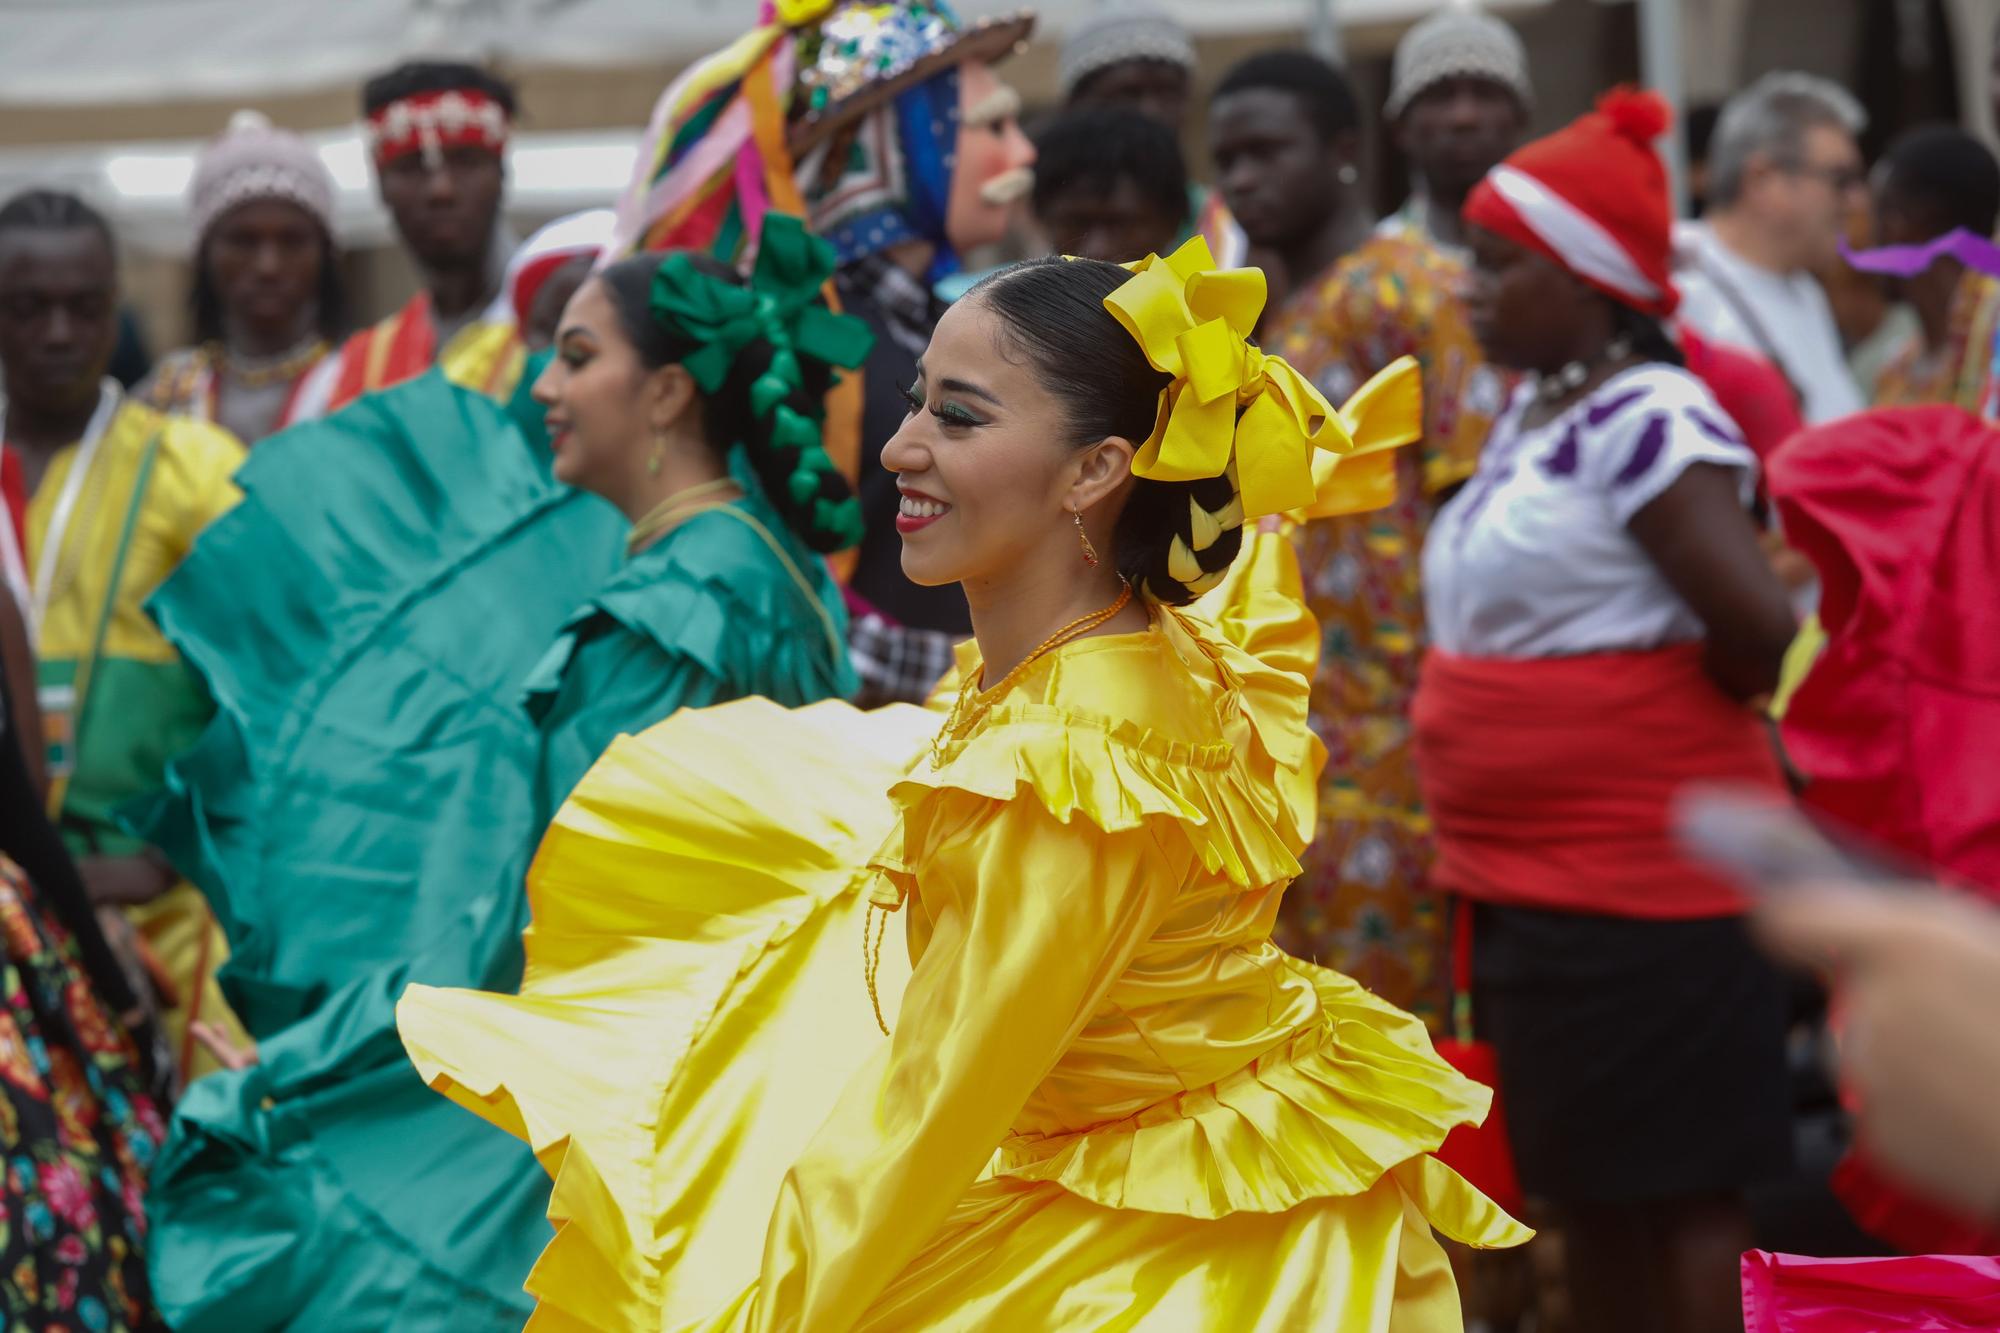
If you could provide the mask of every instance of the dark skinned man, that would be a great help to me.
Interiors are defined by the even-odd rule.
[[[1519,142],[1526,128],[1532,96],[1523,42],[1509,25],[1476,9],[1447,8],[1413,26],[1398,45],[1392,63],[1391,92],[1384,108],[1398,149],[1407,159],[1413,184],[1408,201],[1382,224],[1384,232],[1423,236],[1463,260],[1464,235],[1460,211],[1468,194]]]
[[[196,345],[165,356],[138,394],[163,412],[217,422],[249,445],[289,423],[306,384],[346,331],[346,301],[332,231],[334,183],[314,148],[297,136],[276,128],[255,112],[240,112],[198,160],[188,199],[197,237],[191,302]]]
[[[1119,107],[1090,107],[1064,111],[1044,126],[1036,137],[1037,162],[1032,206],[1036,223],[1056,253],[1123,263],[1174,251],[1186,197],[1186,171],[1177,141],[1167,128],[1138,112]]]
[[[1453,288],[1460,270],[1426,239],[1375,235],[1357,160],[1364,123],[1344,72],[1304,52],[1280,50],[1250,57],[1223,76],[1209,109],[1210,147],[1220,188],[1254,248],[1274,254],[1295,280],[1289,297],[1267,312],[1258,335],[1337,403],[1401,355],[1415,356],[1423,370],[1425,434],[1421,444],[1356,462],[1382,470],[1375,484],[1394,491],[1395,501],[1376,513],[1315,518],[1295,532],[1308,602],[1324,629],[1324,645],[1313,689],[1311,719],[1330,752],[1318,829],[1300,878],[1285,895],[1275,937],[1286,950],[1346,972],[1386,998],[1434,1022],[1443,1014],[1442,913],[1426,882],[1432,853],[1409,748],[1408,710],[1424,640],[1419,558],[1425,533],[1445,493],[1470,474],[1504,389],[1484,362]]]
[[[116,340],[117,279],[113,238],[103,219],[72,196],[37,190],[0,206],[0,364],[5,364],[7,475],[19,477],[23,513],[8,513],[0,554],[30,580],[22,597],[36,638],[38,689],[46,741],[48,801],[96,903],[121,907],[140,935],[165,1009],[165,1025],[184,1072],[200,1073],[213,1064],[187,1038],[187,1024],[197,1019],[235,1030],[213,977],[227,953],[207,904],[153,851],[122,832],[113,813],[121,804],[159,788],[168,759],[194,743],[212,711],[207,696],[142,606],[187,552],[200,531],[237,498],[230,479],[243,450],[227,433],[207,424],[163,415],[124,394],[104,375]]]
[[[1922,273],[1891,279],[1892,291],[1918,314],[1920,335],[1886,366],[1872,387],[1871,402],[1878,407],[1950,402],[1979,412],[1992,361],[1991,333],[2000,304],[2000,281],[1950,255],[1939,255]],[[2000,164],[1980,140],[1954,126],[1932,125],[1910,130],[1891,144],[1875,171],[1876,236],[1883,246],[1924,246],[1961,229],[1979,239],[1991,236],[2000,213]]]
[[[1060,77],[1066,109],[1126,108],[1164,125],[1178,140],[1185,132],[1195,69],[1194,47],[1186,29],[1153,0],[1109,0],[1090,11],[1067,35],[1060,58]],[[1247,250],[1243,233],[1229,214],[1219,193],[1192,181],[1186,187],[1187,205],[1176,240],[1159,253],[1166,254],[1191,235],[1203,235],[1221,266],[1245,264]]]
[[[298,414],[303,417],[338,408],[361,394],[409,379],[437,364],[456,382],[502,395],[510,392],[523,360],[503,279],[509,256],[499,224],[505,185],[504,154],[517,101],[510,85],[477,66],[447,62],[416,62],[399,67],[368,82],[361,98],[381,197],[424,285],[402,309],[349,339],[336,360],[316,374]]]

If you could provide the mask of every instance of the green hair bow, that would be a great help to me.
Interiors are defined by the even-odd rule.
[[[768,366],[748,389],[752,415],[768,424],[769,444],[788,453],[776,457],[787,466],[782,480],[772,480],[785,493],[771,498],[788,505],[810,529],[801,533],[815,549],[834,550],[857,544],[865,531],[860,506],[824,448],[818,413],[799,413],[790,403],[804,388],[801,358],[848,369],[862,365],[875,337],[862,319],[829,311],[818,295],[836,265],[835,249],[792,216],[770,212],[764,219],[758,256],[748,285],[738,285],[698,270],[685,252],[672,255],[661,264],[652,285],[650,304],[655,317],[685,332],[700,345],[680,362],[706,395],[719,391],[744,347],[761,337],[774,349]]]
[[[686,253],[676,253],[661,264],[652,285],[651,306],[655,316],[703,344],[681,362],[705,394],[720,389],[742,349],[761,336],[776,350],[771,365],[752,388],[752,408],[760,417],[801,387],[800,355],[830,365],[852,368],[861,365],[874,341],[864,320],[830,311],[819,299],[819,291],[835,269],[836,255],[831,244],[809,232],[797,217],[772,212],[764,218],[759,252],[749,284],[739,286],[697,270]]]

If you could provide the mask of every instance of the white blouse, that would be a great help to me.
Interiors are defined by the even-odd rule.
[[[1432,644],[1459,656],[1525,659],[1647,649],[1704,638],[1704,628],[1627,530],[1630,519],[1697,462],[1735,468],[1746,507],[1755,491],[1756,461],[1735,424],[1698,379],[1681,368],[1655,363],[1620,372],[1545,426],[1523,428],[1522,415],[1535,400],[1532,385],[1522,385],[1494,426],[1474,476],[1439,514],[1428,535],[1423,561],[1423,585]]]

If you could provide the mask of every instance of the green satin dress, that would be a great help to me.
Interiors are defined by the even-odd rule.
[[[607,744],[687,706],[759,694],[793,706],[852,692],[838,588],[752,485],[745,499],[698,515],[628,561],[619,553],[626,524],[608,505],[555,483],[533,407],[504,408],[432,374],[265,441],[239,475],[247,500],[207,535],[153,604],[156,616],[216,693],[218,717],[140,824],[213,899],[235,951],[223,982],[260,1047],[256,1067],[197,1080],[178,1109],[150,1189],[151,1268],[161,1308],[178,1330],[518,1329],[533,1307],[520,1285],[548,1238],[548,1178],[529,1152],[428,1090],[408,1063],[394,1029],[393,1004],[409,981],[510,990],[520,979],[525,866],[550,815]]]

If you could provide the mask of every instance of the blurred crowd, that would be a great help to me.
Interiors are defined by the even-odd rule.
[[[1804,798],[1930,874],[2000,893],[2000,788],[1973,770],[1996,741],[1991,645],[1956,643],[1996,629],[1994,616],[1910,599],[1980,594],[1996,528],[1992,420],[2000,415],[2000,163],[1985,142],[1952,124],[1913,127],[1868,161],[1857,99],[1821,76],[1767,72],[1703,119],[1688,217],[1678,217],[1653,142],[1667,127],[1664,104],[1627,88],[1567,129],[1529,143],[1536,73],[1516,32],[1478,7],[1445,7],[1402,37],[1380,108],[1334,63],[1292,47],[1247,56],[1198,98],[1191,35],[1145,0],[1115,0],[1073,25],[1061,50],[1061,104],[1029,121],[989,60],[966,67],[930,144],[849,136],[822,160],[807,220],[841,252],[829,289],[877,335],[858,381],[859,543],[834,559],[858,700],[923,702],[972,628],[963,595],[904,575],[894,486],[877,465],[939,315],[979,280],[958,258],[1052,253],[1128,263],[1200,240],[1219,267],[1257,266],[1268,289],[1254,333],[1337,405],[1406,356],[1422,370],[1421,439],[1371,465],[1372,506],[1314,514],[1290,530],[1321,637],[1310,719],[1328,754],[1316,834],[1273,928],[1283,950],[1338,970],[1422,1020],[1455,1059],[1486,1049],[1507,1118],[1460,1168],[1543,1230],[1523,1252],[1453,1252],[1470,1328],[1681,1333],[1742,1327],[1739,1260],[1749,1250],[1852,1257],[1977,1248],[2000,1193],[1937,1198],[1956,1158],[1900,1164],[1933,1140],[1916,1112],[1874,1157],[1853,1152],[1852,1107],[1825,1059],[1842,1026],[1820,963],[1876,945],[1921,972],[1914,925],[1778,919],[1783,968],[1758,943],[1741,887],[1693,867],[1662,829],[1644,853],[1606,846],[1667,781],[1726,780]],[[198,679],[146,602],[238,495],[232,476],[266,442],[431,373],[505,402],[527,393],[594,269],[657,238],[649,183],[511,244],[502,221],[515,90],[483,67],[421,60],[369,79],[359,99],[380,196],[422,284],[399,310],[363,323],[343,287],[332,178],[305,140],[246,111],[203,150],[191,184],[193,342],[134,365],[119,293],[117,223],[71,195],[33,190],[0,204],[0,343],[7,446],[0,458],[0,687],[13,744],[0,746],[8,1007],[0,1016],[0,1132],[8,1165],[0,1270],[21,1327],[158,1328],[144,1198],[172,1108],[215,1070],[254,1070],[264,1033],[238,1019],[217,976],[244,921],[132,822],[233,681]],[[1411,191],[1381,216],[1365,185],[1363,147],[1378,116],[1404,162]],[[1916,1077],[1891,1064],[1936,1028],[1879,1020],[1871,1096]]]

